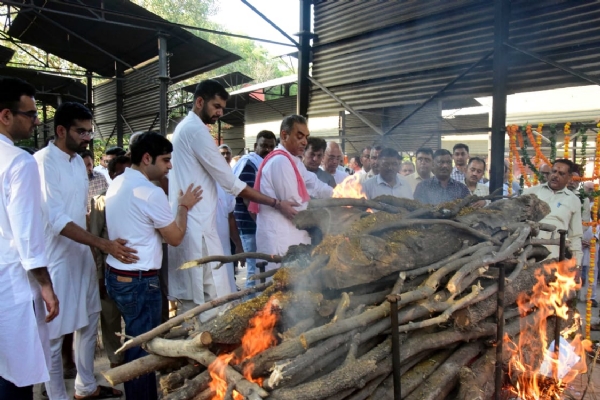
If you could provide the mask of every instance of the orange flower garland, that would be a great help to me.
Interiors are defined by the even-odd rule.
[[[569,154],[570,136],[571,131],[570,129],[571,123],[567,122],[564,127],[563,134],[564,132],[564,149],[563,158],[568,159],[569,159],[570,153]]]
[[[516,161],[520,172],[524,182],[527,187],[531,187],[531,181],[529,178],[527,172],[526,174],[526,169],[518,152],[515,153],[516,157]],[[523,150],[524,146],[524,140],[521,132],[517,130],[518,128],[514,124],[516,134],[519,141],[519,145]]]
[[[516,154],[518,154],[516,146],[516,125],[511,125],[506,128],[506,131],[509,137],[509,150],[508,181],[508,196],[511,197],[513,193],[512,192],[512,183],[514,178],[513,173],[513,163],[512,161]]]

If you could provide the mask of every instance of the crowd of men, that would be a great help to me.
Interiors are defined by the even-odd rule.
[[[284,255],[291,245],[310,244],[310,236],[291,222],[296,213],[307,208],[310,198],[331,198],[334,188],[348,178],[360,183],[368,199],[389,195],[435,205],[473,195],[488,196],[485,159],[469,156],[469,147],[460,143],[450,150],[423,148],[417,150],[413,161],[403,161],[397,150],[380,146],[367,147],[350,160],[348,170],[341,166],[344,156],[338,144],[310,136],[306,119],[296,114],[284,118],[278,133],[259,131],[252,152],[241,157],[231,169],[232,150],[226,145],[217,146],[207,127],[222,117],[229,94],[219,83],[208,79],[197,86],[191,111],[177,126],[171,141],[152,131],[132,136],[127,153],[118,147],[107,150],[98,166],[94,167],[94,156],[86,149],[94,135],[90,110],[78,103],[62,103],[55,112],[55,139],[33,156],[14,146],[14,142],[29,138],[39,121],[35,104],[35,89],[19,79],[0,78],[0,177],[3,195],[0,199],[0,308],[0,398],[32,399],[32,385],[44,382],[49,399],[67,400],[65,381],[73,369],[76,399],[121,397],[121,391],[98,385],[94,376],[94,359],[99,321],[105,349],[112,367],[140,358],[146,353],[139,347],[128,349],[124,355],[114,353],[120,344],[121,317],[125,324],[125,336],[137,336],[155,327],[167,318],[165,293],[177,300],[181,312],[236,291],[233,263],[219,269],[217,263],[181,270],[182,263],[211,255],[252,252]],[[567,231],[575,255],[581,266],[582,206],[576,194],[567,187],[576,168],[569,160],[558,160],[549,168],[547,182],[524,190],[548,202],[553,212],[543,220]],[[157,399],[155,374],[151,373],[125,383],[126,399]],[[199,315],[200,325],[214,317],[219,308]],[[256,272],[256,260],[246,260],[248,277]],[[505,195],[510,185],[505,165]],[[490,201],[483,199],[474,206],[485,207]],[[279,267],[276,263],[268,263],[267,270]],[[253,281],[246,279],[246,287],[253,287]]]

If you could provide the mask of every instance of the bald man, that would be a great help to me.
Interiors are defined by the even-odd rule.
[[[542,164],[539,169],[540,175],[540,184],[546,183],[548,180],[549,176],[551,172],[551,167],[547,164]]]
[[[337,168],[339,164],[343,159],[343,155],[341,150],[339,146],[336,142],[328,142],[323,159],[321,168],[333,176],[335,180],[336,184],[340,184],[349,174]]]

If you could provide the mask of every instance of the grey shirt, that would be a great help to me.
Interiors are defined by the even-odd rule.
[[[392,186],[383,180],[380,175],[377,175],[365,181],[362,186],[364,192],[368,199],[373,199],[379,196],[388,195],[403,198],[413,199],[413,194],[409,182],[403,177],[399,175],[396,175],[396,183]]]
[[[336,187],[336,183],[334,178],[333,175],[332,175],[325,171],[319,168],[318,167],[316,171],[309,171],[314,173],[316,174],[318,179],[323,182],[334,188]]]

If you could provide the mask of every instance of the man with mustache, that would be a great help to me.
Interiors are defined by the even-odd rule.
[[[447,149],[439,149],[434,152],[433,159],[433,171],[434,177],[423,181],[418,184],[415,190],[414,199],[426,204],[431,204],[436,205],[441,203],[453,201],[457,199],[462,199],[470,194],[469,189],[462,183],[451,178],[452,166],[452,155]]]
[[[559,159],[554,162],[548,182],[525,189],[522,194],[534,194],[541,200],[546,202],[550,207],[550,214],[541,220],[540,223],[547,223],[556,226],[557,230],[567,230],[567,237],[571,243],[571,249],[578,265],[581,265],[583,253],[581,240],[583,234],[582,229],[581,202],[578,196],[566,187],[572,178],[572,175],[576,168],[574,163],[567,159]],[[552,252],[547,258],[558,257],[559,253],[559,246],[546,246]],[[552,233],[548,232],[540,231],[539,238],[549,238]]]
[[[297,212],[293,207],[298,204],[286,198],[278,199],[267,196],[255,190],[233,174],[232,169],[221,154],[210,133],[207,126],[216,123],[223,114],[229,95],[221,84],[213,80],[205,80],[198,84],[195,91],[192,110],[177,126],[173,135],[172,169],[169,174],[169,189],[172,212],[176,214],[178,206],[176,194],[185,190],[191,184],[202,187],[204,201],[190,210],[187,231],[180,246],[176,247],[170,246],[168,251],[169,263],[169,294],[180,301],[184,312],[196,306],[238,290],[230,279],[226,268],[217,269],[218,263],[212,263],[208,266],[179,270],[183,263],[211,255],[223,255],[224,251],[218,234],[216,218],[218,197],[217,184],[229,194],[263,204],[265,208],[273,208],[291,219]],[[200,315],[201,322],[205,322],[217,314],[218,308]]]
[[[61,312],[58,317],[49,323],[51,360],[50,381],[46,386],[50,400],[68,400],[64,381],[61,351],[64,336],[75,331],[75,362],[77,369],[75,384],[75,399],[88,398],[104,398],[123,395],[118,390],[98,385],[94,375],[94,361],[99,315],[101,310],[95,265],[90,246],[95,246],[104,253],[110,254],[126,263],[134,263],[138,259],[133,249],[125,246],[126,241],[121,239],[109,240],[95,236],[85,230],[86,222],[88,187],[88,178],[83,160],[78,154],[86,149],[94,135],[92,128],[92,113],[80,103],[65,102],[57,108],[54,119],[55,140],[35,154],[41,179],[42,197],[42,211],[44,216],[46,247],[49,260],[49,269],[61,307]]]
[[[310,134],[307,125],[306,119],[299,115],[292,115],[283,119],[280,129],[281,144],[265,158],[258,171],[255,188],[266,195],[273,197],[280,201],[284,199],[294,200],[298,205],[296,209],[300,211],[306,209],[310,198],[327,198],[332,196],[333,188],[318,179],[317,175],[308,171],[300,158],[303,154]],[[257,243],[257,251],[269,254],[284,255],[291,245],[310,244],[311,239],[307,231],[296,228],[291,219],[275,208],[254,203],[250,204],[249,211],[257,214],[257,229],[256,233]],[[266,270],[278,268],[279,264],[269,263]]]

